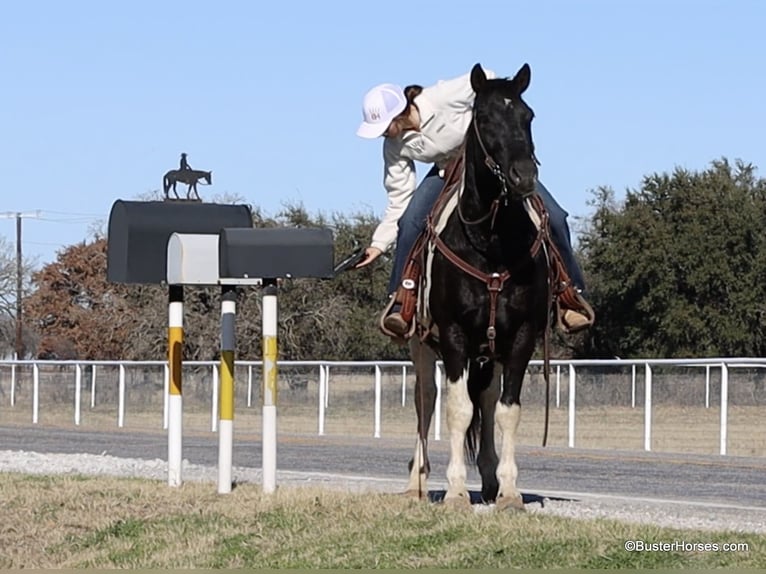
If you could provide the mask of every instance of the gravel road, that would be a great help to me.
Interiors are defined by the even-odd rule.
[[[519,483],[529,511],[583,518],[603,516],[627,521],[679,527],[766,533],[766,461],[758,458],[700,456],[532,447],[518,448]],[[93,475],[140,476],[165,481],[166,475],[167,438],[162,433],[100,432],[82,430],[0,426],[0,471],[53,474],[74,473]],[[380,490],[390,492],[403,491],[412,441],[338,437],[281,436],[278,448],[278,484],[318,484],[355,491]],[[184,480],[217,481],[217,435],[210,434],[184,436]],[[238,482],[260,482],[260,444],[256,437],[238,436],[235,441],[233,478]],[[436,497],[444,489],[447,458],[446,443],[431,443],[432,478],[429,485]],[[479,482],[473,470],[469,474],[469,488],[478,489]]]

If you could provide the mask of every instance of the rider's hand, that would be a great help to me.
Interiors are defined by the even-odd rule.
[[[364,267],[368,265],[374,261],[382,254],[381,250],[375,247],[370,246],[365,249],[365,258],[361,262],[357,264],[355,268],[360,268]]]

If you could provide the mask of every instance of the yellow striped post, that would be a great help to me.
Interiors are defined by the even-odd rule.
[[[263,426],[262,443],[263,489],[264,493],[273,493],[276,489],[277,407],[277,359],[278,355],[277,336],[277,288],[275,279],[264,282],[262,310],[263,384],[262,394],[263,408],[262,422]]]
[[[223,286],[221,292],[221,347],[220,370],[219,415],[219,460],[218,493],[224,494],[231,492],[232,484],[233,439],[234,399],[234,358],[236,346],[235,320],[236,316],[236,290],[234,286]]]
[[[180,486],[182,482],[182,413],[183,409],[182,396],[183,327],[183,285],[170,285],[168,301],[168,361],[169,371],[168,402],[168,486]]]

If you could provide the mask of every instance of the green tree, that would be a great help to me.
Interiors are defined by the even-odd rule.
[[[593,355],[631,357],[761,356],[765,351],[766,317],[766,289],[763,280],[766,269],[766,245],[763,238],[766,225],[766,181],[756,178],[754,166],[738,162],[733,166],[723,158],[701,173],[678,168],[671,174],[654,174],[644,178],[640,190],[628,190],[624,203],[618,204],[610,188],[596,190],[591,205],[596,209],[580,240],[591,299],[598,315],[591,335],[589,352]]]

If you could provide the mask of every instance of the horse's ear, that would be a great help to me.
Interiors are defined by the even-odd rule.
[[[479,93],[484,86],[487,80],[486,75],[483,69],[479,63],[477,63],[472,68],[470,76],[472,88],[475,93]]]
[[[531,79],[531,70],[529,64],[525,63],[519,70],[514,77],[512,81],[516,93],[519,95],[523,94],[529,86]]]

